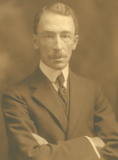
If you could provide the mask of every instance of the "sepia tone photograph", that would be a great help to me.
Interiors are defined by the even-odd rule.
[[[118,0],[59,0],[61,1],[53,0],[48,1],[44,0],[0,0],[0,160],[118,160]]]

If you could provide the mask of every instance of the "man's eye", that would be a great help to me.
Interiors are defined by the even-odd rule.
[[[52,38],[54,37],[51,35],[45,35],[44,38],[49,38],[47,39]]]
[[[62,38],[66,39],[70,39],[70,36],[68,35],[62,35]]]

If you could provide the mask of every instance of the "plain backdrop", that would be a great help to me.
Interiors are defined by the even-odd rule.
[[[88,78],[92,79],[101,85],[103,91],[113,108],[117,121],[118,119],[118,0],[61,0],[59,1],[70,5],[74,9],[77,14],[79,21],[79,37],[80,35],[79,43],[77,49],[73,53],[70,63],[70,67],[72,71],[78,74]],[[4,91],[9,87],[15,83],[21,80],[32,73],[35,69],[39,61],[40,57],[38,52],[34,50],[33,45],[32,37],[34,16],[37,11],[45,5],[50,2],[57,2],[53,0],[48,1],[44,0],[0,0],[0,160],[8,160],[8,142],[6,134],[1,106],[1,98]]]

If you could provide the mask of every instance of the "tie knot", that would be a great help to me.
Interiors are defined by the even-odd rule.
[[[64,77],[61,71],[61,74],[57,76],[57,79],[59,83],[59,85],[63,85],[63,84],[65,80],[64,81]]]

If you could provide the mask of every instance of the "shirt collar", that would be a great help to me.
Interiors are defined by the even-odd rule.
[[[58,70],[51,68],[50,67],[46,65],[40,60],[39,67],[44,74],[50,81],[54,83],[55,81],[56,83],[56,80],[57,76],[61,74],[62,71],[65,81],[67,81],[69,72],[68,65],[67,63],[67,66],[62,70]]]

